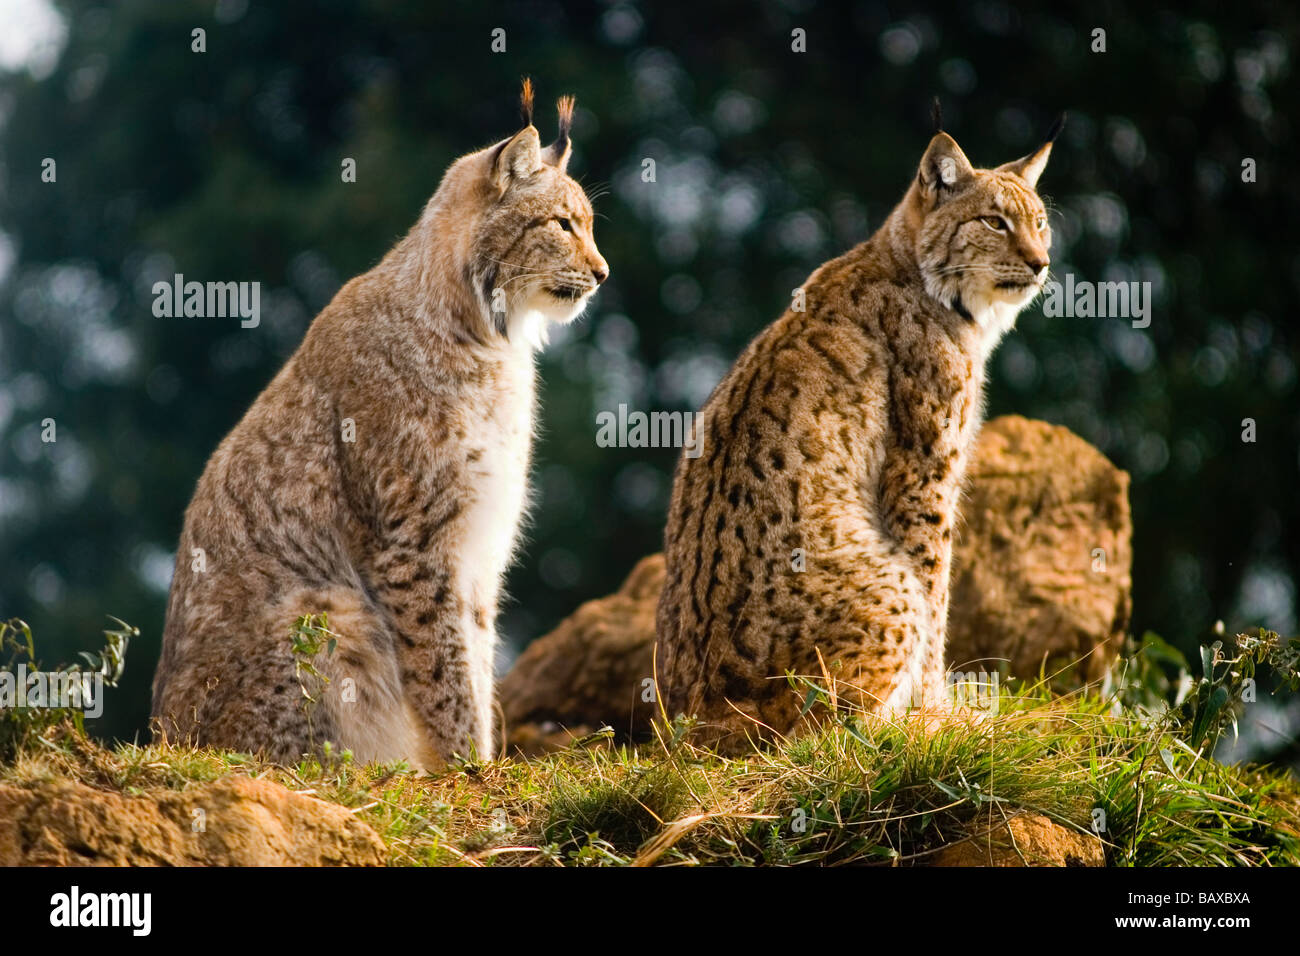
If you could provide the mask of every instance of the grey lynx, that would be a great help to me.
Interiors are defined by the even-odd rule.
[[[793,729],[799,722],[804,693],[791,689],[787,674],[835,679],[839,700],[877,714],[946,707],[944,650],[952,537],[967,460],[981,420],[985,362],[1018,313],[1038,294],[1048,274],[1050,234],[1044,207],[1035,189],[1056,131],[1033,154],[994,169],[974,169],[950,135],[933,136],[907,194],[871,239],[815,270],[788,311],[756,337],[714,391],[699,417],[704,454],[678,462],[665,539],[667,577],[658,608],[657,676],[667,712],[693,714],[702,720],[705,738],[725,751]]]
[[[329,741],[363,761],[407,758],[429,768],[457,755],[495,756],[493,674],[498,598],[525,504],[534,413],[534,351],[545,341],[549,324],[572,321],[609,273],[593,239],[593,211],[581,187],[567,175],[572,99],[560,100],[560,137],[544,150],[532,122],[532,88],[525,83],[525,128],[506,140],[455,161],[412,230],[372,270],[346,284],[310,327],[302,344],[210,459],[187,511],[167,611],[163,650],[154,685],[154,711],[162,735],[252,751],[289,762]],[[325,612],[338,645],[313,661],[325,679],[314,707],[305,707],[289,637],[296,618]]]

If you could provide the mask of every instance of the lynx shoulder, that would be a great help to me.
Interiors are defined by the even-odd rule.
[[[1038,294],[1048,274],[1050,233],[1036,184],[1050,154],[1051,139],[1029,156],[993,169],[974,169],[956,142],[941,131],[933,137],[901,202],[871,239],[815,270],[788,311],[755,338],[714,391],[701,413],[703,454],[678,461],[665,536],[667,575],[657,615],[657,676],[667,712],[698,716],[706,739],[723,749],[740,749],[748,739],[788,732],[799,723],[805,688],[792,688],[789,676],[833,679],[840,702],[878,714],[946,706],[944,649],[952,536],[966,463],[981,420],[985,361],[1020,310]]]
[[[152,697],[157,730],[165,737],[262,753],[288,762],[329,742],[364,761],[402,759],[434,767],[455,755],[495,756],[493,672],[498,597],[525,507],[534,411],[534,355],[552,325],[576,318],[609,271],[594,242],[592,208],[581,187],[567,175],[572,99],[560,100],[560,136],[544,149],[532,121],[532,88],[525,82],[525,126],[517,134],[454,162],[411,231],[370,271],[348,282],[312,324],[297,351],[211,456],[185,515]],[[324,614],[329,626],[305,669],[290,634],[301,617]]]

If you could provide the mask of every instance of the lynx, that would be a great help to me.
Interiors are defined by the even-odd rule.
[[[710,396],[699,417],[704,453],[678,463],[665,535],[667,575],[657,612],[657,676],[667,715],[694,714],[702,723],[702,739],[727,752],[789,731],[800,723],[805,693],[797,678],[831,678],[839,703],[886,716],[914,708],[932,715],[946,710],[944,649],[952,536],[966,464],[982,417],[985,362],[1020,310],[1039,293],[1048,274],[1050,230],[1036,187],[1060,123],[1042,146],[1024,158],[993,169],[974,169],[952,136],[937,130],[903,199],[871,239],[813,271],[787,311],[753,340]]]
[[[593,240],[593,210],[582,188],[567,175],[573,98],[559,100],[559,138],[544,149],[532,121],[532,88],[524,82],[524,128],[506,140],[456,160],[412,229],[373,269],[347,283],[311,325],[301,345],[209,460],[184,519],[152,701],[160,735],[261,753],[285,763],[330,743],[361,761],[408,759],[423,767],[440,766],[454,756],[495,757],[493,679],[498,599],[525,506],[535,401],[534,355],[553,325],[573,321],[610,271]],[[324,614],[330,633],[303,672],[290,636],[299,617]]]

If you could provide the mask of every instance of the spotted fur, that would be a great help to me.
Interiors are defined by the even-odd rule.
[[[788,310],[747,347],[700,413],[704,454],[678,463],[665,536],[667,576],[658,609],[657,675],[666,712],[696,715],[703,724],[702,739],[728,751],[799,724],[805,688],[792,689],[787,675],[834,678],[839,700],[877,714],[945,707],[944,652],[952,537],[963,476],[981,418],[985,361],[1018,312],[1039,292],[1047,274],[1050,235],[1035,185],[1050,153],[1050,142],[1025,158],[995,169],[974,169],[950,135],[936,133],[903,200],[871,239],[815,270],[803,287],[805,308]]]

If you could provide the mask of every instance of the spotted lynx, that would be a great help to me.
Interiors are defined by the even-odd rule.
[[[704,454],[678,463],[666,531],[667,578],[657,610],[657,675],[667,713],[697,715],[705,738],[724,752],[796,727],[805,694],[791,688],[788,674],[835,679],[839,701],[885,715],[914,708],[942,711],[946,705],[944,650],[952,537],[966,464],[982,417],[985,362],[1018,313],[1039,293],[1048,273],[1050,236],[1045,209],[1035,190],[1057,130],[1033,154],[994,169],[974,169],[951,136],[938,131],[925,151],[914,183],[871,239],[817,269],[796,294],[792,307],[754,339],[711,395],[700,416]]]
[[[451,165],[418,222],[375,268],[346,284],[312,324],[303,343],[209,460],[185,517],[154,688],[154,712],[163,736],[263,753],[289,762],[329,741],[363,761],[405,759],[432,768],[457,755],[495,756],[493,674],[498,598],[525,505],[535,400],[534,350],[546,341],[548,327],[575,319],[609,271],[593,240],[593,211],[581,187],[566,174],[573,100],[561,99],[559,137],[544,150],[532,121],[532,92],[524,84],[525,128],[494,146],[466,155]],[[315,654],[317,703],[305,702],[290,635],[297,617],[324,613],[338,643]]]

